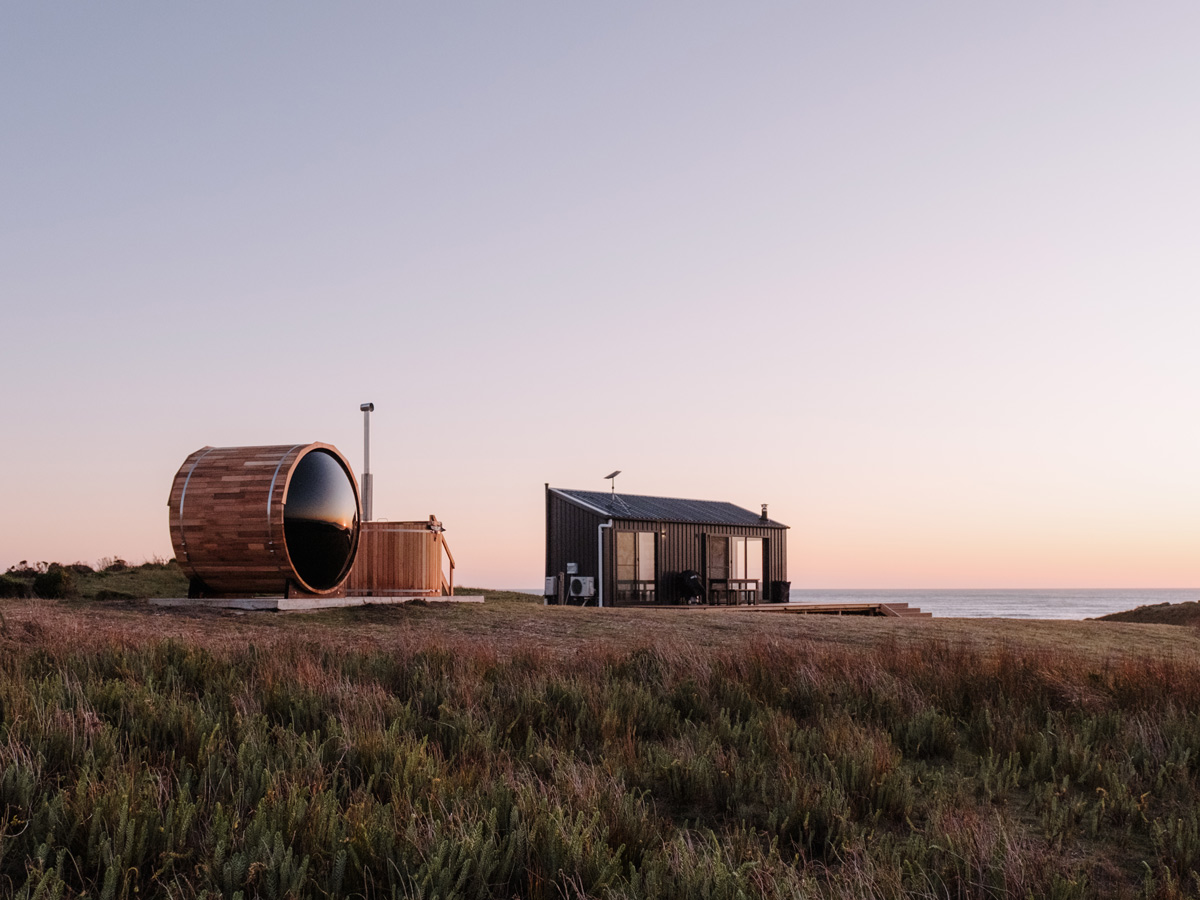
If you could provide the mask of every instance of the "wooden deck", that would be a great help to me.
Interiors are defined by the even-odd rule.
[[[699,605],[689,608],[698,610],[788,613],[806,615],[849,615],[932,619],[932,613],[926,612],[902,602],[803,603],[788,602],[790,603],[767,603],[737,606]]]

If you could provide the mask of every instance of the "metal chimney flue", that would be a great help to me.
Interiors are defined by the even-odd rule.
[[[361,476],[361,491],[363,510],[363,521],[372,521],[373,517],[372,477],[370,473],[370,414],[374,409],[374,403],[362,403],[360,409],[364,415],[364,464]]]
[[[765,503],[761,505],[761,521],[765,522],[769,521],[768,512],[768,505]]]

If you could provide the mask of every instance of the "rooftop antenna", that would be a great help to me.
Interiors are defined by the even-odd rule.
[[[621,470],[616,470],[603,478],[610,481],[612,489],[612,494],[615,498],[615,478],[621,474]]]
[[[369,402],[360,404],[360,409],[364,414],[364,465],[361,480],[361,490],[363,505],[363,521],[371,522],[373,513],[372,492],[372,477],[369,470],[370,454],[370,414],[374,409],[374,404]]]

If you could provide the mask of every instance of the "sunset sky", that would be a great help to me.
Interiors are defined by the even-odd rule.
[[[614,468],[618,491],[731,501],[787,523],[793,587],[1200,587],[1200,5],[1193,3],[805,3],[83,4],[14,2],[0,11],[0,562],[169,557],[166,500],[175,470],[198,447],[327,441],[362,466],[362,401],[371,401],[376,516],[443,519],[462,584],[535,587],[543,579],[543,484],[603,491]]]

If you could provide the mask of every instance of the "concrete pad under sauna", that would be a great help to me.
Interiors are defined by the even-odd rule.
[[[438,597],[418,596],[367,596],[286,598],[282,597],[210,598],[195,599],[191,598],[153,598],[148,601],[153,605],[167,607],[193,607],[219,609],[235,609],[249,611],[307,611],[345,607],[381,604],[403,604],[418,600],[428,603],[484,603],[484,595],[459,595]]]

